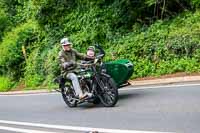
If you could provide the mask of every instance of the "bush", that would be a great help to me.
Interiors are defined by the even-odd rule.
[[[126,58],[131,60],[135,65],[135,72],[132,78],[134,78],[154,75],[158,76],[164,74],[178,72],[182,71],[187,72],[198,72],[200,59],[200,41],[199,37],[200,17],[199,4],[198,0],[192,0],[190,1],[184,0],[180,2],[176,0],[166,1],[145,0],[141,1],[121,0],[123,1],[111,0],[107,1],[103,0],[84,0],[80,1],[68,0],[61,0],[57,1],[49,0],[0,0],[0,71],[0,75],[7,75],[16,81],[23,80],[27,87],[31,87],[51,85],[52,79],[59,74],[59,64],[57,59],[58,51],[60,50],[59,41],[62,37],[67,36],[71,39],[75,48],[79,51],[84,53],[87,47],[96,43],[100,43],[106,51],[107,54],[105,60],[112,60],[114,55],[116,59]]]
[[[42,84],[45,85],[51,86],[53,83],[53,79],[58,76],[60,75],[60,69],[58,57],[58,53],[60,50],[60,46],[58,45],[53,48],[54,49],[48,50],[48,53],[46,57],[45,56],[44,68],[46,77],[45,78],[45,82]]]
[[[135,65],[135,72],[132,78],[154,75],[160,75],[172,73],[177,72],[199,72],[199,60],[200,60],[198,51],[200,50],[199,28],[200,24],[200,12],[198,11],[193,14],[188,12],[182,14],[178,17],[172,20],[166,21],[158,21],[149,27],[143,30],[135,30],[131,33],[125,36],[115,40],[114,42],[110,42],[110,49],[107,51],[113,51],[117,54],[116,57],[121,58],[126,58],[131,60]],[[111,56],[106,59],[111,60]]]
[[[2,43],[0,45],[0,54],[1,58],[0,59],[0,63],[7,72],[6,73],[17,80],[19,80],[20,77],[23,76],[23,69],[25,65],[25,60],[29,54],[31,50],[35,47],[34,42],[38,41],[38,36],[39,34],[37,28],[37,24],[34,22],[30,21],[28,22],[23,24],[14,29],[10,32],[7,33],[3,39]],[[24,47],[24,50],[21,49]],[[25,52],[26,50],[26,54]]]
[[[200,1],[198,0],[191,0],[191,3],[194,9],[197,8],[199,8],[200,6]]]
[[[43,66],[44,58],[46,56],[43,56],[40,54],[41,52],[39,48],[37,48],[32,51],[31,52],[29,56],[26,61],[25,71],[24,75],[25,83],[26,87],[35,87],[40,85],[44,79],[45,78]]]
[[[6,14],[1,8],[0,11],[0,41],[2,41],[2,38],[7,27],[8,25],[9,27],[9,23],[10,23]]]
[[[7,77],[0,76],[0,92],[5,92],[10,90],[14,84],[11,80]]]

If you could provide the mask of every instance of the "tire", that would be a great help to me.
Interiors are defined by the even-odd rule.
[[[101,101],[102,104],[106,107],[111,107],[115,106],[116,102],[117,104],[118,98],[118,89],[114,81],[111,77],[109,77],[102,75],[100,79],[101,79],[101,84],[102,82],[103,87],[98,87],[100,88],[104,88],[102,89],[104,90],[100,89],[100,93],[99,97]]]
[[[68,106],[68,107],[72,108],[77,106],[77,101],[72,98],[74,98],[74,94],[72,88],[70,86],[66,86],[62,88],[61,87],[61,91],[62,97],[64,101]]]

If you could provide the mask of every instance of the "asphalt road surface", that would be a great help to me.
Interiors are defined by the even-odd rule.
[[[56,133],[54,132],[63,133],[85,133],[89,131],[96,131],[108,133],[158,133],[162,132],[179,133],[200,133],[200,83],[198,84],[190,84],[182,85],[184,84],[161,86],[145,86],[136,88],[132,87],[122,88],[119,92],[119,100],[115,107],[111,108],[106,108],[101,105],[85,104],[75,108],[68,108],[65,104],[60,94],[57,93],[26,95],[0,96],[0,133],[13,133],[17,132],[30,133]]]

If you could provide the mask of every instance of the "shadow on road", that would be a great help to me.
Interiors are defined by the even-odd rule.
[[[114,108],[117,107],[123,106],[122,105],[127,103],[132,100],[136,101],[144,98],[145,97],[149,96],[147,95],[152,95],[152,93],[143,91],[139,90],[141,91],[129,92],[131,91],[127,92],[119,93],[119,97],[118,102],[115,106]],[[79,105],[78,106],[77,108],[86,110],[90,109],[105,108],[107,107],[102,106],[104,105],[100,103],[100,104],[87,103],[83,103]]]
[[[121,101],[125,101],[131,99],[136,99],[144,97],[146,94],[147,93],[143,93],[136,92],[132,93],[125,93],[119,94],[119,103]]]
[[[118,103],[114,106],[116,107],[120,107],[120,104],[117,104],[122,102],[120,101],[127,101],[127,103],[129,99],[135,99],[136,98],[137,99],[145,96],[144,95],[143,93],[127,93],[123,94],[119,94],[119,96]],[[104,104],[96,104],[88,103],[84,103],[78,106],[78,107],[82,109],[86,109],[101,108],[107,108],[102,105]]]
[[[119,100],[123,100],[125,99],[136,98],[144,96],[138,93],[133,93],[131,94],[120,94],[119,96]]]

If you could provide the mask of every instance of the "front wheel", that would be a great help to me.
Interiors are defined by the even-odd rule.
[[[65,86],[64,88],[64,85],[61,89],[61,93],[64,101],[68,106],[68,107],[73,108],[71,107],[76,107],[77,106],[77,102],[74,98],[74,96],[72,88],[69,86]]]
[[[118,90],[116,85],[114,81],[111,77],[109,77],[102,75],[100,78],[100,83],[101,81],[100,86],[102,86],[98,88],[100,88],[100,92],[99,97],[102,103],[105,107],[111,107],[115,106],[116,102],[117,104],[118,98]]]

